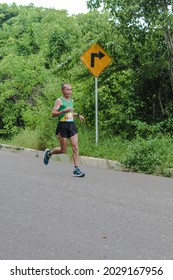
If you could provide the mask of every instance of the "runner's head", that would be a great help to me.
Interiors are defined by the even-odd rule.
[[[69,98],[71,96],[72,92],[72,88],[70,84],[66,83],[62,85],[61,90],[64,97]]]

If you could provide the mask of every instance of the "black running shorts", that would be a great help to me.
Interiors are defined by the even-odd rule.
[[[68,138],[68,139],[72,137],[73,136],[78,133],[76,126],[74,122],[59,122],[57,125],[56,131],[56,135],[60,134],[60,136],[64,138]]]

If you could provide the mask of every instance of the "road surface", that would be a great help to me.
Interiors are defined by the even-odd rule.
[[[167,178],[116,171],[108,169],[86,166],[80,168],[86,172],[85,178],[72,178],[73,164],[50,159],[49,166],[44,166],[42,156],[37,157],[21,152],[13,152],[0,150],[0,260],[37,260],[55,260],[116,260],[151,259],[155,260],[162,259],[173,259],[173,179]]]

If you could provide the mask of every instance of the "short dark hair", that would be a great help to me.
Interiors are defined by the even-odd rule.
[[[61,90],[63,90],[66,85],[71,85],[68,83],[63,83],[61,86]]]

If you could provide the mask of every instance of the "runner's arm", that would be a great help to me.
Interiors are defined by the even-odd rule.
[[[60,98],[59,97],[56,101],[52,110],[52,114],[51,115],[52,117],[56,117],[62,114],[70,112],[72,109],[73,108],[67,107],[63,110],[61,111],[59,111],[59,109],[62,104],[62,102]]]
[[[82,122],[86,121],[85,120],[84,116],[78,113],[75,113],[74,111],[73,115],[79,117],[80,121]]]
[[[54,117],[56,117],[60,115],[61,113],[62,115],[62,111],[60,112],[58,111],[60,107],[62,104],[61,100],[58,98],[55,102],[54,107],[53,107],[51,116]]]

